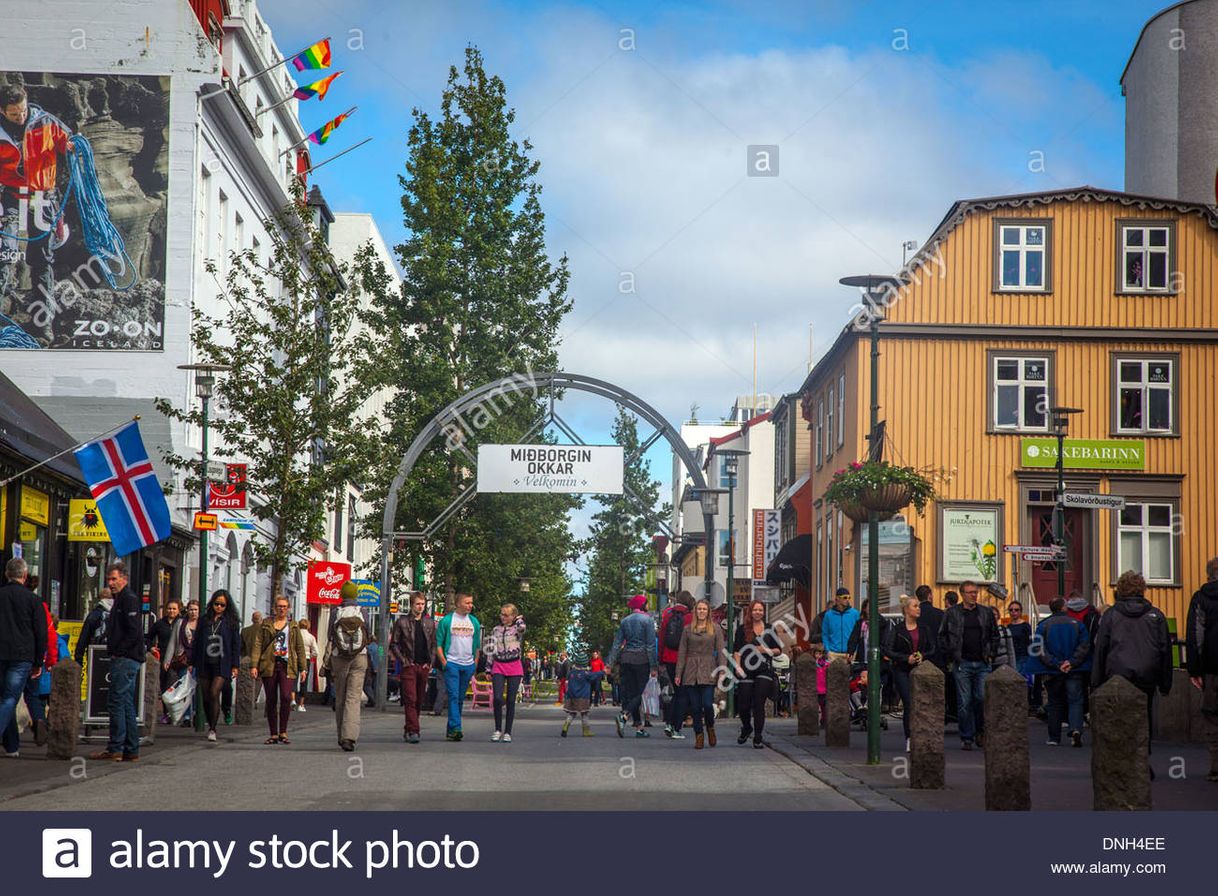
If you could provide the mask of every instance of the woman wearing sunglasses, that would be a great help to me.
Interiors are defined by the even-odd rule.
[[[196,673],[196,681],[202,695],[208,729],[207,740],[213,743],[217,741],[216,726],[219,718],[220,698],[224,687],[236,674],[240,657],[240,625],[229,594],[225,589],[221,589],[214,592],[197,626],[191,660]]]

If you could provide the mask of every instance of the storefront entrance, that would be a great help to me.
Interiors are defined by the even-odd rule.
[[[1090,579],[1087,568],[1088,556],[1087,546],[1090,542],[1090,511],[1083,509],[1066,509],[1063,535],[1067,548],[1067,558],[1063,564],[1065,572],[1065,594],[1068,598],[1074,591],[1086,597]],[[1045,605],[1058,594],[1058,563],[1032,563],[1031,568],[1032,587],[1038,604]],[[1050,545],[1054,544],[1053,529],[1053,506],[1034,506],[1028,508],[1032,545]]]

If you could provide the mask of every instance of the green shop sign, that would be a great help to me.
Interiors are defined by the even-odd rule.
[[[1064,439],[1063,467],[1067,469],[1140,470],[1145,469],[1145,442],[1141,440],[1100,440]],[[1057,464],[1057,439],[1051,438],[1025,438],[1021,440],[1021,462],[1023,467],[1053,468]]]

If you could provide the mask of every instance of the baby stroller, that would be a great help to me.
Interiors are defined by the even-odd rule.
[[[861,663],[853,663],[852,668],[852,675],[849,685],[850,723],[852,727],[856,727],[861,730],[866,730],[868,718],[867,703],[867,672],[866,665]],[[882,730],[888,730],[888,721],[886,716],[880,715],[880,726]]]

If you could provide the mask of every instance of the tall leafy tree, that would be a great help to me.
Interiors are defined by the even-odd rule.
[[[399,496],[396,530],[420,532],[473,483],[477,444],[519,441],[543,419],[545,398],[530,383],[531,371],[553,369],[557,363],[558,326],[569,309],[567,257],[552,262],[547,253],[537,162],[529,157],[532,146],[511,136],[515,113],[508,107],[503,80],[484,71],[482,54],[470,46],[461,69],[451,68],[437,117],[414,109],[401,205],[408,239],[396,248],[403,274],[399,289],[377,291],[362,354],[361,378],[368,388],[388,390],[390,398],[384,415],[365,429],[370,449],[374,501],[383,501],[402,454],[432,416],[471,389],[505,376],[520,375],[522,387],[470,412],[461,427],[422,456]],[[563,570],[572,546],[565,519],[579,499],[556,496],[479,496],[449,518],[432,538],[398,546],[391,574],[398,585],[408,584],[415,561],[422,554],[433,574],[429,587],[450,597],[456,589],[473,590],[479,608],[511,600],[521,605],[534,638],[560,636],[571,586]],[[520,578],[530,578],[528,593],[520,591]]]
[[[605,650],[611,645],[615,627],[613,613],[626,613],[625,596],[643,591],[647,565],[655,559],[650,539],[668,513],[659,504],[660,483],[651,477],[649,465],[641,455],[624,469],[625,494],[599,498],[603,508],[594,516],[590,534],[586,590],[580,602],[579,619],[581,633],[591,648]],[[613,440],[622,446],[626,457],[630,458],[640,445],[636,417],[619,407],[612,431]]]
[[[251,250],[231,254],[223,268],[212,260],[206,266],[221,287],[220,304],[225,310],[214,316],[194,307],[191,340],[198,362],[232,365],[232,370],[217,377],[209,426],[212,459],[247,461],[251,514],[270,524],[274,539],[251,541],[257,563],[271,567],[272,588],[277,589],[295,557],[305,557],[312,540],[324,538],[325,509],[342,483],[357,475],[351,464],[352,419],[363,393],[353,379],[351,333],[359,299],[355,285],[363,276],[336,262],[309,216],[298,189],[296,199],[267,225],[275,240],[268,258],[260,258]],[[187,471],[187,487],[198,495],[202,482],[201,460],[170,453],[165,458],[173,468]],[[195,426],[202,426],[201,408],[181,408],[164,398],[156,400],[158,409],[169,419]]]

